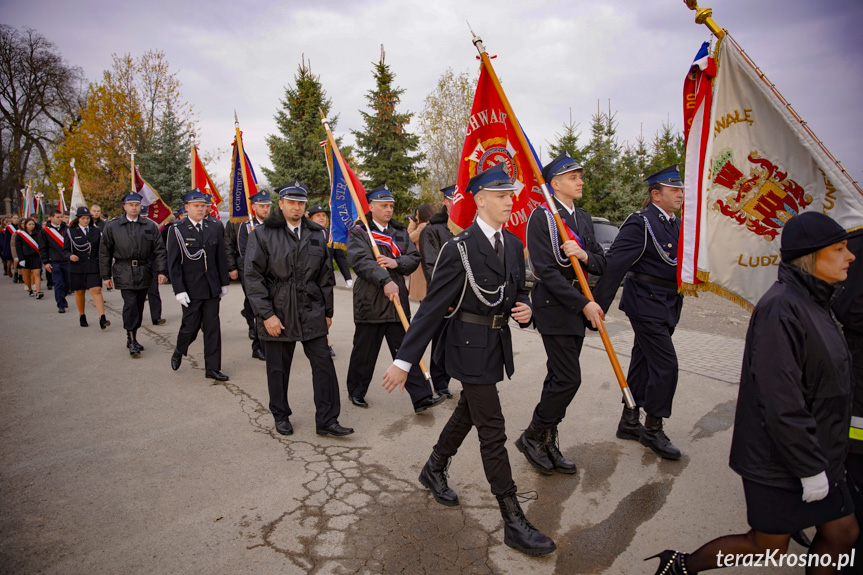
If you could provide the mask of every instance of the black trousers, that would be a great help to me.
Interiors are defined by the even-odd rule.
[[[221,338],[219,313],[220,297],[206,299],[192,299],[189,304],[182,309],[182,319],[178,334],[176,347],[183,355],[187,355],[189,346],[196,340],[199,331],[203,330],[205,365],[205,371],[221,371]]]
[[[123,307],[122,314],[124,329],[128,331],[133,331],[139,329],[142,322],[143,312],[147,296],[148,289],[120,289],[123,301]]]
[[[59,308],[67,308],[68,304],[65,298],[68,294],[70,290],[70,272],[68,263],[56,263],[52,262],[52,273],[47,276],[53,279],[55,302]]]
[[[395,322],[385,323],[356,323],[352,349],[347,378],[347,389],[350,397],[364,398],[369,388],[382,342],[386,339],[391,355],[395,357],[402,343],[405,333],[401,323]],[[405,388],[414,403],[432,395],[431,387],[424,377],[418,365],[413,365],[409,371]]]
[[[542,335],[542,339],[547,355],[547,374],[544,381],[540,400],[533,413],[532,423],[538,428],[547,428],[555,426],[563,420],[567,409],[577,392],[581,384],[580,355],[584,341],[583,337],[575,335]]]
[[[252,341],[251,347],[253,351],[258,350],[263,351],[263,346],[260,340],[256,326],[257,319],[250,303],[246,295],[246,291],[244,278],[244,274],[240,271],[239,276],[244,295],[243,308],[243,312],[242,314],[246,321],[248,328],[254,330],[255,337]]]
[[[678,362],[672,339],[674,328],[665,324],[629,319],[635,335],[633,349],[627,377],[627,381],[637,405],[644,408],[646,412],[652,416],[666,418],[671,415],[673,398],[676,390],[678,379]]]
[[[159,288],[158,279],[158,275],[154,271],[152,283],[147,291],[147,299],[149,300],[149,304],[151,319],[154,323],[160,319],[161,319],[162,305]]]
[[[329,353],[326,335],[302,342],[304,352],[310,363],[312,375],[312,383],[316,410],[315,417],[316,427],[321,428],[336,423],[340,412],[340,402],[337,377],[332,359]],[[296,342],[264,340],[270,411],[277,422],[286,421],[292,413],[287,396],[292,360]]]
[[[437,362],[433,359],[438,345],[445,345],[441,340],[441,336],[445,324],[442,324],[434,336],[432,340],[430,369],[434,390],[438,390],[448,389],[451,378],[447,373],[443,364]]]
[[[338,266],[340,272],[345,280],[346,281],[351,279],[350,267],[347,259],[345,250],[338,248],[331,248],[332,250],[333,258]]]
[[[462,391],[457,406],[442,431],[434,449],[440,457],[448,458],[454,456],[472,427],[476,427],[484,471],[492,493],[497,496],[507,496],[515,494],[516,490],[506,448],[505,420],[502,411],[496,384],[471,384],[462,382]]]

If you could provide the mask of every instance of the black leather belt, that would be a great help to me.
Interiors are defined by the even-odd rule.
[[[133,267],[137,267],[140,265],[145,265],[147,261],[143,260],[123,259],[115,259],[116,264],[117,263],[124,263],[128,262]]]
[[[625,276],[637,279],[641,281],[669,289],[677,290],[678,286],[676,282],[669,281],[645,274],[629,271]]]
[[[460,311],[456,316],[456,319],[468,323],[485,326],[494,329],[499,330],[508,324],[508,318],[503,314],[487,316],[485,315],[479,315],[464,311]]]

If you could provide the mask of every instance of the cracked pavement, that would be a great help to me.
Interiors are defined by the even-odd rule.
[[[331,335],[342,394],[341,423],[357,430],[346,439],[315,435],[309,364],[298,348],[289,392],[295,435],[277,435],[268,408],[264,363],[252,358],[244,320],[239,315],[242,293],[237,282],[222,303],[223,370],[232,380],[220,384],[204,378],[201,337],[176,373],[168,366],[181,315],[168,286],[162,286],[165,326],[151,326],[147,309],[139,339],[146,348],[139,359],[129,359],[120,317],[120,293],[106,292],[110,328],[79,328],[74,311],[58,317],[51,297],[33,301],[20,287],[0,277],[0,307],[4,328],[0,347],[0,439],[0,573],[82,573],[492,574],[653,573],[657,563],[642,560],[669,547],[690,550],[714,537],[747,530],[741,480],[727,466],[742,340],[710,333],[709,320],[696,321],[705,328],[677,330],[682,370],[672,418],[665,429],[685,455],[679,462],[663,461],[637,443],[613,437],[620,412],[620,393],[598,336],[589,336],[582,355],[583,384],[560,428],[560,448],[580,466],[577,475],[540,476],[511,443],[528,423],[544,377],[545,359],[540,338],[533,330],[514,330],[516,376],[498,385],[508,429],[508,450],[519,492],[537,491],[539,498],[523,505],[532,523],[557,541],[558,551],[542,558],[530,558],[504,546],[500,513],[483,475],[475,431],[470,433],[450,468],[450,485],[460,494],[460,507],[438,506],[416,478],[456,401],[446,401],[421,414],[414,414],[407,394],[387,394],[375,379],[368,395],[369,410],[350,406],[343,388],[353,331],[349,290],[336,289],[336,314]],[[628,326],[622,313],[613,311],[608,326],[625,371],[628,362]],[[383,349],[375,373],[378,379],[391,360]],[[88,315],[96,317],[88,296]]]

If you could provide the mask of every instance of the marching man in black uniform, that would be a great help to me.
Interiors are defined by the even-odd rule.
[[[158,274],[158,285],[167,283],[167,272],[165,247],[155,222],[140,215],[142,195],[131,193],[124,197],[124,215],[112,220],[105,226],[99,255],[101,276],[105,287],[110,290],[116,286],[121,292],[124,304],[122,313],[124,328],[127,332],[127,347],[132,357],[137,357],[144,348],[136,339],[137,331],[140,327],[148,291],[154,273]]]
[[[631,410],[624,407],[616,437],[638,441],[663,458],[677,460],[682,456],[663,431],[663,419],[671,415],[672,403],[678,380],[678,361],[671,337],[680,317],[683,297],[677,291],[677,252],[680,224],[674,213],[681,207],[683,200],[683,182],[675,164],[647,177],[648,197],[642,210],[632,214],[626,219],[606,256],[607,267],[594,292],[595,299],[606,313],[625,275],[623,294],[619,307],[628,317],[634,333],[634,343],[627,379],[637,406]],[[642,406],[646,413],[644,426],[638,421]]]
[[[249,236],[244,263],[244,271],[247,295],[257,318],[258,332],[265,345],[267,377],[271,411],[275,420],[276,431],[284,436],[294,433],[289,418],[291,414],[287,394],[293,355],[297,342],[302,342],[304,352],[310,362],[314,395],[316,431],[318,435],[347,436],[355,430],[339,425],[340,403],[337,376],[328,348],[327,335],[333,317],[333,269],[322,227],[304,217],[308,191],[302,183],[296,182],[279,190],[279,209],[273,211]]]
[[[250,221],[239,224],[239,231],[237,235],[236,258],[236,264],[240,281],[244,291],[243,314],[250,326],[249,335],[252,340],[252,357],[264,361],[266,358],[256,325],[255,313],[246,294],[245,281],[243,266],[248,241],[251,231],[261,225],[270,214],[272,205],[272,201],[269,192],[261,191],[249,198],[252,204],[253,217]]]
[[[63,211],[54,209],[46,222],[42,227],[42,231],[39,237],[40,256],[46,272],[47,277],[53,280],[54,294],[58,309],[58,313],[65,313],[68,304],[66,298],[69,291],[69,265],[68,256],[63,250],[64,237],[68,228],[67,224],[63,222]]]
[[[421,232],[418,245],[422,260],[422,267],[427,283],[430,283],[438,256],[443,246],[453,235],[448,225],[450,211],[452,207],[456,185],[451,185],[440,190],[444,198],[444,204],[440,211],[430,218],[428,224]],[[439,363],[432,360],[430,366],[430,373],[435,391],[440,395],[449,398],[453,398],[449,388],[450,377]],[[440,334],[436,334],[432,341],[432,357],[434,357],[439,341]]]
[[[183,356],[187,355],[189,346],[197,337],[199,331],[203,330],[205,363],[205,377],[219,381],[226,381],[230,378],[221,371],[221,338],[219,314],[220,298],[228,294],[230,282],[227,269],[223,231],[220,225],[206,217],[208,209],[205,194],[196,188],[184,195],[184,203],[188,217],[172,226],[167,239],[168,268],[175,297],[183,307],[182,318],[175,349],[171,358],[171,366],[174,371],[179,369]]]
[[[431,491],[436,501],[447,506],[459,505],[458,495],[447,485],[446,469],[471,429],[476,426],[485,475],[498,501],[504,522],[504,543],[529,555],[544,555],[557,549],[554,542],[531,525],[519,505],[506,448],[505,424],[496,383],[514,373],[512,344],[508,321],[510,316],[523,327],[530,323],[532,314],[525,282],[523,244],[516,236],[501,229],[510,217],[515,189],[503,165],[497,164],[469,180],[466,192],[473,193],[477,207],[477,217],[474,224],[446,244],[441,252],[431,284],[393,364],[384,375],[383,385],[389,391],[404,386],[410,368],[418,363],[433,335],[444,325],[438,360],[443,361],[448,374],[462,382],[462,394],[418,480]]]
[[[527,228],[527,245],[537,281],[533,285],[531,297],[534,309],[533,317],[547,353],[547,374],[543,383],[541,398],[534,411],[530,425],[515,443],[533,467],[546,475],[555,471],[568,474],[576,473],[576,464],[563,456],[558,445],[558,427],[581,384],[580,356],[587,321],[596,329],[604,315],[599,305],[588,300],[581,290],[569,257],[574,256],[580,261],[585,274],[602,275],[606,265],[604,251],[597,241],[590,215],[572,202],[582,197],[583,167],[565,151],[544,167],[543,175],[552,190],[559,214],[576,239],[561,238],[550,211],[543,206],[532,211]]]
[[[381,255],[380,260],[375,259],[367,230],[360,220],[349,232],[347,243],[348,257],[358,276],[353,289],[353,304],[355,329],[347,379],[347,388],[351,402],[358,407],[368,407],[365,397],[369,387],[382,342],[385,337],[391,353],[395,358],[405,333],[396,309],[390,298],[399,297],[406,316],[410,319],[410,307],[404,277],[415,271],[421,259],[403,224],[392,219],[394,199],[388,187],[384,186],[367,194],[370,210],[366,217]],[[420,413],[442,400],[443,396],[433,397],[432,389],[416,364],[408,376],[407,389],[412,400],[415,413]]]

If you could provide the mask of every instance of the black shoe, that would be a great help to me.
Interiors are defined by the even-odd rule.
[[[64,307],[58,307],[58,313],[62,314],[66,312]]]
[[[288,419],[284,421],[276,421],[275,424],[276,430],[279,434],[284,435],[293,435],[293,428]]]
[[[791,534],[791,538],[802,547],[807,548],[811,546],[812,542],[805,532],[801,530]]]
[[[354,429],[341,426],[338,422],[336,422],[326,427],[316,429],[316,433],[321,436],[330,435],[338,437],[346,436],[354,433]]]
[[[451,391],[447,388],[441,388],[443,389],[436,390],[438,395],[447,399],[449,399],[453,397],[453,395]]]
[[[539,428],[532,422],[515,443],[518,450],[524,454],[527,460],[535,469],[544,474],[548,475],[552,473],[554,469],[552,462],[549,458],[546,448],[546,441],[547,429]]]
[[[175,348],[175,349],[171,357],[170,364],[171,362],[171,368],[175,371],[177,371],[181,365],[183,355]]]
[[[639,441],[643,445],[648,447],[658,455],[666,459],[673,460],[679,460],[681,456],[680,450],[674,446],[666,435],[663,430],[662,418],[652,416],[646,413],[645,423]]]
[[[32,290],[28,290],[28,294],[30,297],[34,297],[35,296],[35,292]]]
[[[260,349],[253,349],[252,352],[252,357],[257,359],[260,360],[265,361],[266,359],[264,352]]]
[[[643,427],[640,421],[640,408],[630,409],[624,406],[622,415],[618,425],[616,437],[623,439],[639,441],[642,433]]]
[[[444,397],[442,396],[433,397],[429,396],[418,401],[413,404],[415,414],[416,413],[420,413],[432,407],[444,399]]]
[[[256,336],[256,331],[254,326],[250,326],[248,330],[248,336],[250,340],[255,340]]]
[[[99,322],[100,328],[104,330],[106,327],[110,326],[110,321],[108,320],[107,319],[105,315],[104,314],[100,316]]]
[[[81,327],[88,327],[88,322],[86,316],[87,315],[81,314],[79,318],[79,322]]]
[[[44,297],[44,293],[40,291],[36,293],[36,299],[43,299]],[[60,309],[62,309],[61,307]]]
[[[448,486],[447,481],[448,474],[447,473],[451,458],[440,458],[434,450],[421,471],[418,479],[423,486],[430,490],[435,500],[439,503],[445,506],[458,506],[459,502],[457,494]]]
[[[350,396],[350,400],[352,404],[358,407],[367,408],[369,407],[369,404],[361,397],[356,397]]]
[[[219,381],[228,381],[230,377],[226,375],[219,371],[215,371],[207,370],[205,373],[205,377]]]
[[[129,345],[130,356],[134,357],[138,357],[143,349],[143,348],[138,342],[133,340]]]
[[[160,326],[165,324],[166,322],[167,321],[163,318],[158,318],[160,319],[155,320],[152,322],[154,326],[155,325]]]
[[[548,430],[547,436],[546,449],[549,458],[553,466],[554,471],[565,474],[574,474],[578,471],[575,463],[565,458],[559,449],[558,430],[557,425]]]
[[[504,544],[529,555],[536,556],[548,554],[556,550],[556,544],[548,537],[535,528],[526,518],[515,495],[509,496],[498,496],[497,498],[504,522]]]
[[[655,558],[660,558],[660,563],[654,575],[697,575],[697,572],[687,570],[685,562],[685,558],[688,554],[672,550],[666,550],[661,553],[647,558],[644,561],[648,561]]]
[[[336,354],[333,347],[332,346],[328,346],[330,357],[336,357]]]
[[[53,291],[53,287],[54,287],[53,285],[49,284],[46,289],[52,291]]]

